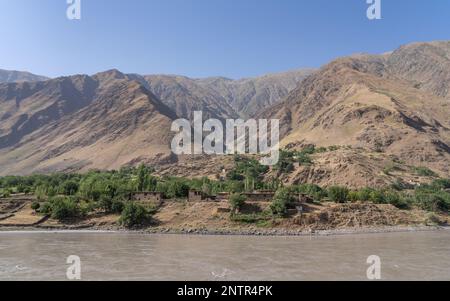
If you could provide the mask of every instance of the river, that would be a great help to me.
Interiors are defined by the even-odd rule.
[[[81,280],[90,280],[243,280],[367,280],[367,258],[372,255],[380,256],[381,264],[381,276],[383,280],[450,280],[450,230],[443,231],[343,235],[339,236],[283,237],[204,236],[162,235],[150,235],[126,233],[78,232],[0,232],[0,280],[67,280],[66,271],[71,265],[66,262],[69,255],[77,255],[80,259]]]

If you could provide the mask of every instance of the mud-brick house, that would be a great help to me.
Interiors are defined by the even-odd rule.
[[[160,192],[135,192],[130,194],[130,200],[133,201],[143,203],[160,203],[162,202],[164,198],[164,194]]]
[[[216,199],[218,201],[228,201],[230,197],[230,193],[226,192],[222,192],[217,194]]]
[[[201,191],[194,190],[190,190],[189,192],[188,199],[189,202],[198,202],[207,201],[205,202],[211,201],[215,201],[217,197],[211,196]]]
[[[254,191],[256,192],[247,193],[243,193],[243,194],[247,199],[247,201],[252,202],[268,202],[272,201],[275,195],[275,192],[273,191]]]

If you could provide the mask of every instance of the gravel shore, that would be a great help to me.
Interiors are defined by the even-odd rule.
[[[136,229],[130,230],[119,228],[102,228],[62,227],[0,227],[0,232],[20,232],[22,231],[29,232],[87,232],[85,233],[104,232],[145,234],[190,235],[212,235],[216,236],[220,235],[229,236],[324,236],[345,235],[366,234],[389,233],[415,232],[436,231],[449,231],[450,227],[428,226],[396,226],[392,227],[380,227],[354,228],[327,230],[309,231],[297,231],[286,229],[247,229],[243,230],[227,229],[181,229],[159,228]]]

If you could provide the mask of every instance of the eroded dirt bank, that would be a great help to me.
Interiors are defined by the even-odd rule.
[[[293,213],[287,218],[275,218],[265,213],[270,205],[269,202],[248,203],[238,215],[231,216],[228,202],[206,202],[166,201],[160,206],[149,224],[144,227],[136,228],[130,230],[148,233],[167,233],[245,235],[283,235],[334,234],[429,230],[436,229],[449,223],[449,217],[445,214],[432,214],[418,209],[406,210],[400,210],[391,205],[378,205],[367,203],[360,203],[340,204],[330,203],[305,205],[302,213]],[[31,200],[0,200],[0,231],[19,230],[95,230],[130,231],[119,225],[119,215],[106,214],[98,212],[76,220],[61,222],[38,214],[31,209]]]

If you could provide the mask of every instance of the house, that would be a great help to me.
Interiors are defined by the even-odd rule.
[[[267,191],[257,191],[249,193],[243,193],[244,197],[245,195],[247,199],[247,201],[252,202],[271,202],[275,195],[275,192],[266,190]]]
[[[222,192],[217,194],[216,199],[218,201],[225,201],[229,200],[230,194],[231,193],[226,192]]]
[[[209,195],[201,191],[194,190],[190,190],[189,192],[188,199],[189,202],[200,202],[205,201],[207,202],[216,200],[216,197],[212,196]]]

